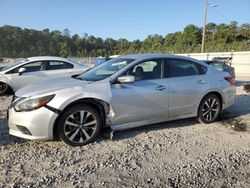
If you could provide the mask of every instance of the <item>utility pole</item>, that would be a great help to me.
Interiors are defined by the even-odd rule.
[[[201,53],[205,52],[204,51],[205,40],[206,26],[207,12],[207,0],[205,0],[204,14],[203,27],[202,43],[201,49]]]

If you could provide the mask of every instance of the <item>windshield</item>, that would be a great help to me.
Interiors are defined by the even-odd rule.
[[[0,71],[4,71],[12,68],[18,65],[27,61],[28,60],[19,60],[15,62],[15,63],[7,65],[1,68],[3,69]]]
[[[91,81],[97,81],[102,80],[112,75],[120,70],[127,65],[133,61],[134,61],[134,59],[120,58],[116,58],[107,61],[93,68],[79,76],[79,78],[84,80]]]

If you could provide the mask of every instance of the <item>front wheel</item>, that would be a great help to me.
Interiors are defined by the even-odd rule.
[[[9,90],[9,88],[8,84],[1,82],[0,83],[0,96],[6,95]]]
[[[66,111],[64,113],[60,119],[59,122],[57,129],[57,134],[62,141],[71,146],[82,146],[87,144],[93,141],[97,136],[100,132],[102,127],[102,121],[99,113],[93,107],[85,105],[76,105],[78,106],[74,106]]]
[[[209,94],[203,98],[199,106],[198,113],[198,120],[203,123],[208,124],[213,122],[216,121],[221,111],[221,101],[217,95],[213,94]]]

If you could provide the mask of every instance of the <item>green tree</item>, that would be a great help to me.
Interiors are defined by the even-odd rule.
[[[76,34],[71,36],[69,30],[65,28],[62,32],[57,30],[53,31],[46,29],[40,31],[31,29],[9,26],[7,25],[0,27],[0,57],[22,57],[42,55],[51,55],[67,57],[70,56],[79,57],[100,56],[106,56],[116,54],[143,53],[177,53],[200,52],[202,34],[202,30],[203,29],[191,24],[185,27],[183,31],[178,31],[174,33],[170,33],[164,36],[158,35],[149,35],[145,40],[139,40],[129,41],[126,39],[115,40],[111,38],[104,39],[84,33],[82,37]],[[250,23],[245,23],[239,26],[237,22],[232,22],[228,24],[222,24],[208,23],[206,26],[206,42],[205,48],[207,52],[222,51],[229,51],[233,50],[248,51],[250,50]]]

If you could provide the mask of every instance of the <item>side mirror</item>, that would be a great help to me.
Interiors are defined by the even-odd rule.
[[[24,67],[20,68],[19,69],[18,71],[19,75],[23,75],[21,74],[26,71],[26,68],[22,68]]]
[[[118,82],[122,84],[126,84],[135,82],[135,77],[133,76],[122,76],[118,78]]]

